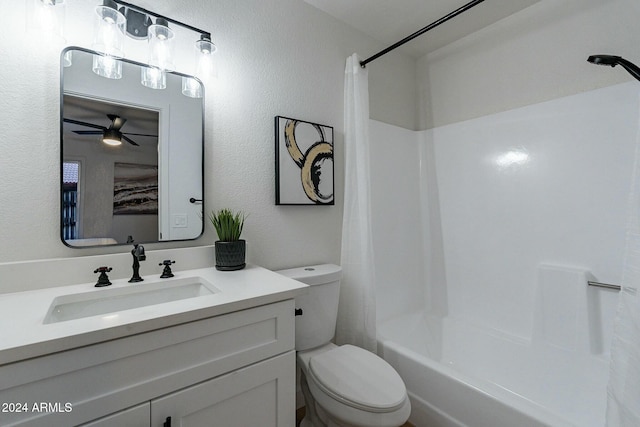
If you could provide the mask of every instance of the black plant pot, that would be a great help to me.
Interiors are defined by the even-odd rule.
[[[240,240],[236,241],[232,241],[228,242],[224,241],[215,241],[215,247],[216,269],[223,271],[231,271],[243,269],[246,265],[245,260],[246,244],[245,240]]]

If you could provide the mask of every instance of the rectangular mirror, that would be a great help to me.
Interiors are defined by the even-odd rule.
[[[113,59],[83,48],[72,47],[64,50],[61,57],[61,234],[63,243],[72,247],[127,244],[131,242],[142,243],[195,239],[203,233],[203,166],[204,108],[202,84],[196,78],[178,73],[159,71],[133,61]],[[102,61],[120,62],[122,77],[115,79],[103,77],[93,72],[93,66]],[[154,85],[164,89],[151,88],[142,84],[142,78],[149,79],[149,71],[158,72]]]

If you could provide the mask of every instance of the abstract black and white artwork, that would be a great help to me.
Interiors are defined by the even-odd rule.
[[[286,117],[275,116],[275,127],[276,205],[334,205],[334,159],[333,154],[334,142],[333,127],[318,124]]]
[[[113,215],[136,214],[158,214],[158,167],[154,165],[146,165],[123,163],[115,163],[114,168],[114,188]]]

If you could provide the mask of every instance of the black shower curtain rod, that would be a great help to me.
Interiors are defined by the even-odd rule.
[[[365,68],[366,64],[378,58],[423,34],[462,13],[483,2],[485,0],[474,0],[461,7],[421,29],[374,55],[360,62],[361,67]]]

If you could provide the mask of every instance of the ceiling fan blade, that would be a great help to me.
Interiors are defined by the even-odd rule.
[[[107,114],[107,116],[112,122],[110,128],[115,130],[119,130],[123,127],[127,120],[116,115],[112,114]]]
[[[123,139],[129,143],[130,144],[135,146],[139,146],[139,144],[138,144],[126,136],[125,135],[121,135],[122,139]]]
[[[137,136],[154,137],[158,138],[158,135],[148,134],[131,133],[127,132],[123,132],[123,135],[132,135]]]
[[[103,130],[106,130],[107,128],[103,126],[95,124],[80,121],[72,119],[64,118],[63,119],[64,122],[83,126],[90,127]]]
[[[79,135],[99,135],[103,134],[103,131],[101,130],[94,130],[96,131],[90,130],[75,130],[71,132],[78,134]]]

